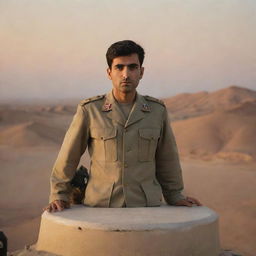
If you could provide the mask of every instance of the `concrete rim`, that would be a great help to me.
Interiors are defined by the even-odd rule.
[[[196,226],[213,222],[218,219],[218,215],[212,210],[204,206],[198,207],[197,206],[191,207],[179,207],[164,205],[160,207],[147,207],[125,208],[105,208],[87,207],[83,205],[74,205],[71,209],[67,209],[61,212],[49,213],[45,211],[42,216],[42,218],[57,223],[68,226],[75,226],[87,229],[111,231],[140,231],[155,230],[186,229]]]

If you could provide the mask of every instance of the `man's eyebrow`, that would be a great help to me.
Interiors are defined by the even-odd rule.
[[[126,65],[120,64],[116,64],[115,67],[120,68],[125,66]]]
[[[135,63],[132,63],[127,66],[133,68],[140,66],[139,65]]]
[[[125,66],[130,67],[136,67],[140,66],[136,63],[132,63],[127,65],[121,64],[116,64],[115,67],[120,68]]]

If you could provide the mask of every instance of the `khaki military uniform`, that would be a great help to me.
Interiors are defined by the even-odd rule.
[[[90,177],[86,190],[84,203],[89,206],[106,207],[121,207],[125,203],[127,207],[159,206],[163,195],[168,204],[173,204],[184,197],[181,193],[183,186],[182,175],[175,140],[169,123],[167,110],[162,101],[148,96],[143,96],[137,93],[135,102],[127,120],[125,117],[111,91],[106,95],[99,96],[82,101],[78,106],[77,111],[65,136],[64,141],[53,169],[51,177],[51,192],[50,201],[57,200],[68,201],[70,188],[69,182],[72,178],[82,155],[87,147],[91,158],[89,173]]]

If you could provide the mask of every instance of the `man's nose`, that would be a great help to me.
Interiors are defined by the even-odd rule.
[[[124,67],[123,70],[122,75],[124,79],[127,79],[129,76],[129,71],[128,67]]]

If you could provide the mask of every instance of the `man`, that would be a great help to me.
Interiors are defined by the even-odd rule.
[[[183,196],[181,192],[183,188],[183,183],[177,148],[173,134],[169,124],[168,115],[166,108],[163,102],[152,97],[139,95],[136,90],[140,80],[143,76],[144,70],[142,66],[144,58],[144,51],[142,47],[129,39],[112,44],[109,48],[106,55],[108,65],[107,74],[113,85],[112,91],[105,95],[95,97],[82,101],[78,106],[77,111],[67,132],[62,146],[51,175],[51,189],[50,204],[45,209],[49,211],[59,211],[69,207],[70,182],[79,163],[81,157],[87,147],[91,158],[91,163],[89,173],[89,180],[86,190],[84,204],[88,206],[103,207],[128,207],[161,206],[162,193],[167,203],[171,205],[182,205],[186,206],[201,205],[197,199]]]

